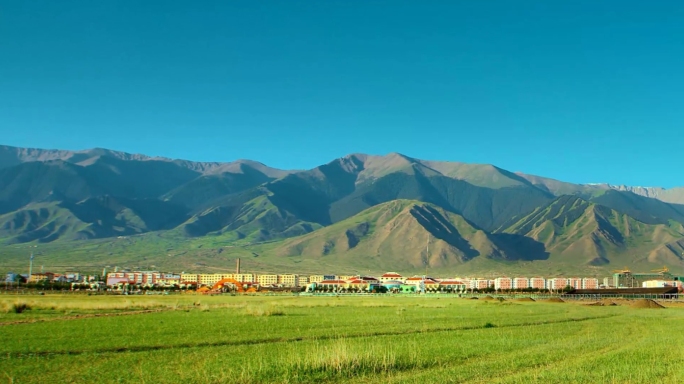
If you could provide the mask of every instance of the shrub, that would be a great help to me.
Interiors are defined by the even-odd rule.
[[[15,302],[12,307],[12,311],[15,313],[20,314],[27,310],[30,310],[31,308],[27,303],[21,302]]]

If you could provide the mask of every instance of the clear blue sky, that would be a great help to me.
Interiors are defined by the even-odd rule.
[[[398,152],[425,159],[489,163],[508,169],[576,182],[609,182],[614,184],[684,186],[684,1],[439,1],[137,1],[20,1],[0,0],[0,144],[67,149],[102,147],[132,152],[203,161],[227,161],[247,157],[279,168],[309,168],[353,152],[380,154]]]

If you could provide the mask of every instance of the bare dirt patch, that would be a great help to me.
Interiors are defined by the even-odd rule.
[[[652,300],[648,299],[641,299],[633,302],[633,303],[629,306],[633,308],[652,309],[664,309],[665,307],[658,303]]]
[[[547,299],[546,302],[557,303],[565,303],[565,301],[560,298],[556,297],[554,297]]]

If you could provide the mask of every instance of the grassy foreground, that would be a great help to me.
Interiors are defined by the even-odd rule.
[[[22,297],[0,296],[0,380],[12,383],[64,382],[81,383],[105,382],[168,383],[285,383],[312,382],[399,383],[528,383],[533,382],[556,383],[684,383],[684,308],[638,309],[625,306],[587,306],[571,303],[503,302],[440,297],[212,297],[190,296],[143,297],[59,296]],[[28,305],[22,313],[15,313],[16,305]]]

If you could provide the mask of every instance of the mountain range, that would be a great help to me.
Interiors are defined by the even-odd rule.
[[[592,184],[574,184],[538,176],[511,172],[492,165],[420,160],[396,153],[381,156],[354,153],[309,170],[279,170],[249,159],[226,163],[177,160],[99,149],[74,151],[0,147],[0,266],[15,269],[27,246],[49,250],[52,265],[96,267],[116,262],[160,267],[227,268],[231,259],[248,255],[260,269],[295,269],[395,270],[409,272],[428,267],[437,271],[505,271],[523,267],[541,271],[584,270],[604,271],[626,265],[680,269],[684,261],[684,188],[665,189]]]

